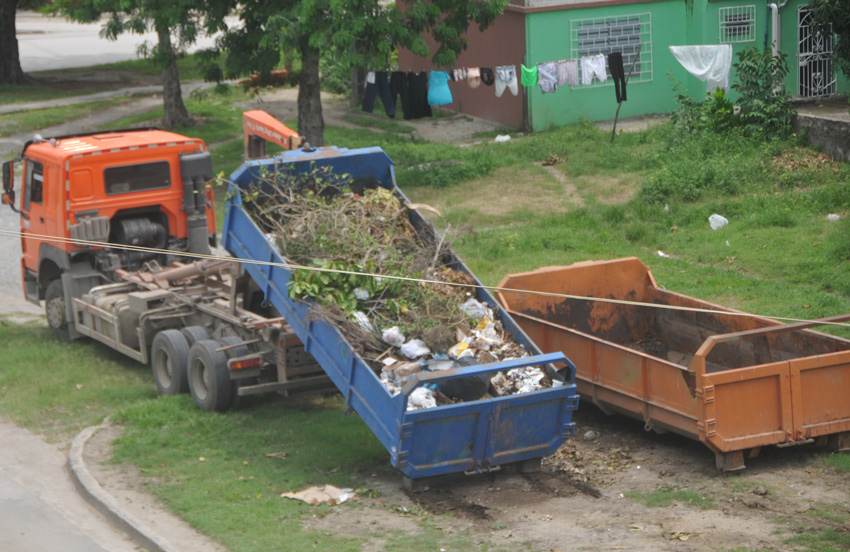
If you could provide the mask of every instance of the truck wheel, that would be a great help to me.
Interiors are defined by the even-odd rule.
[[[160,395],[175,395],[188,392],[187,368],[190,348],[184,335],[178,330],[170,329],[157,333],[153,340],[151,352],[151,367],[158,391]]]
[[[235,336],[227,336],[217,340],[221,347],[233,347],[223,351],[228,360],[248,355],[251,352],[240,338]],[[238,391],[240,386],[256,384],[256,378],[243,378],[239,379],[231,380],[232,388],[232,408],[239,409],[246,407],[250,402],[251,396],[239,396]]]
[[[182,329],[181,332],[186,339],[189,347],[193,346],[197,342],[210,339],[208,332],[202,326],[189,326]]]
[[[45,293],[45,312],[48,324],[53,335],[57,338],[63,341],[70,341],[70,329],[66,317],[66,305],[64,291],[61,279],[57,279],[50,282]]]
[[[232,388],[226,355],[218,350],[219,344],[213,340],[203,340],[196,343],[190,347],[188,365],[188,379],[190,392],[197,405],[204,410],[224,412],[230,407],[232,400]]]

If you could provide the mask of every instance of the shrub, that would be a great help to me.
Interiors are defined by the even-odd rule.
[[[675,126],[688,132],[694,132],[709,131],[719,133],[725,132],[734,127],[737,123],[734,113],[734,105],[726,96],[725,90],[718,88],[713,92],[706,94],[706,99],[702,102],[698,102],[687,95],[687,91],[668,71],[668,77],[672,80],[677,102],[680,106],[671,113],[671,119]]]
[[[738,81],[732,86],[740,95],[739,103],[740,107],[739,119],[747,135],[768,138],[785,138],[793,132],[792,121],[796,113],[789,101],[789,97],[784,87],[784,80],[789,70],[784,53],[777,57],[767,49],[761,50],[753,46],[745,49],[738,53],[738,61],[734,64]]]

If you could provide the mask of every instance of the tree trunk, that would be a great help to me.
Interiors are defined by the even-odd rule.
[[[319,63],[320,51],[303,45],[301,51],[302,66],[299,84],[298,103],[298,132],[313,146],[324,146],[323,134],[324,126],[320,93]]]
[[[163,126],[167,128],[173,128],[189,121],[190,117],[183,101],[175,54],[171,42],[170,30],[165,27],[157,29],[159,53],[167,59],[168,63],[162,71],[164,113]]]
[[[0,84],[21,84],[27,81],[21,67],[20,62],[15,19],[18,0],[0,0]]]

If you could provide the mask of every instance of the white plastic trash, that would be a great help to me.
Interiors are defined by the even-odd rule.
[[[436,400],[432,390],[424,387],[418,387],[409,396],[408,401],[407,410],[414,410],[431,408],[436,407]]]
[[[830,214],[826,217],[828,221],[833,222],[837,222],[840,220],[840,216],[837,214]]]
[[[511,139],[510,135],[497,135],[495,139],[494,140],[495,143],[500,143],[509,141]]]
[[[382,337],[383,341],[390,345],[395,347],[399,347],[404,344],[405,340],[405,336],[401,332],[398,326],[394,326],[388,329],[387,329],[382,332]]]
[[[430,354],[430,350],[422,340],[416,339],[412,339],[401,346],[400,350],[403,355],[410,359],[415,359],[425,355]]]
[[[369,318],[363,311],[358,311],[353,314],[354,321],[364,332],[371,333],[373,329],[372,324]]]
[[[476,299],[472,298],[461,305],[461,309],[465,314],[471,318],[478,320],[488,315],[489,313],[487,307]]]
[[[718,214],[712,214],[709,218],[710,225],[713,230],[717,230],[726,226],[729,221],[724,217]]]
[[[657,251],[658,256],[665,258],[669,258],[669,254],[667,254],[660,250]]]

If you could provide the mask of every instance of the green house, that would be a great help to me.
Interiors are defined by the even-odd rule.
[[[528,67],[547,62],[617,52],[622,52],[625,73],[632,72],[627,88],[627,100],[621,105],[620,118],[669,112],[676,108],[671,77],[682,83],[693,98],[702,99],[706,92],[706,84],[689,73],[671,52],[670,46],[707,45],[731,45],[734,63],[738,51],[750,46],[771,48],[785,56],[790,69],[786,82],[787,91],[794,97],[817,97],[848,93],[848,83],[832,61],[832,37],[816,33],[807,0],[787,0],[781,4],[737,0],[513,0],[494,24],[483,33],[473,28],[468,35],[468,48],[457,59],[457,67],[486,67],[515,65],[519,75],[521,63]],[[449,109],[516,127],[543,130],[581,120],[613,120],[617,105],[613,81],[606,62],[607,80],[563,87],[544,94],[539,86],[520,87],[516,97],[507,91],[497,98],[492,86],[469,87],[463,81],[450,84],[454,100]],[[399,53],[399,69],[406,71],[441,69],[405,50]],[[735,82],[735,70],[731,68],[730,82]]]

